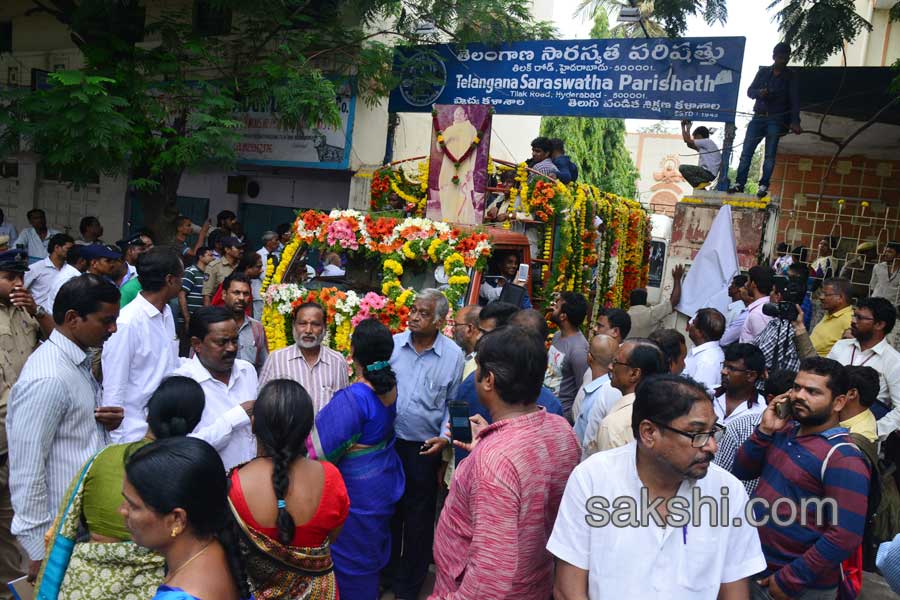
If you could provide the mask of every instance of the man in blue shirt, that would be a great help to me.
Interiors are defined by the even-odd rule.
[[[743,193],[749,171],[752,158],[758,144],[765,138],[765,152],[763,168],[757,195],[762,198],[768,194],[768,188],[775,163],[779,140],[789,126],[792,133],[801,134],[799,91],[797,73],[787,67],[791,52],[790,45],[782,42],[775,46],[773,52],[774,64],[770,67],[761,67],[755,77],[748,90],[748,96],[756,101],[754,107],[754,116],[746,128],[735,184],[727,192],[732,193]]]
[[[397,506],[392,525],[392,553],[389,574],[393,575],[393,589],[397,599],[416,600],[428,571],[432,547],[442,450],[450,443],[445,434],[449,420],[447,401],[457,396],[464,364],[464,354],[454,341],[441,333],[449,310],[448,299],[437,289],[426,289],[417,293],[415,301],[409,312],[407,331],[395,335],[391,365],[397,376],[397,415],[394,425],[396,437],[395,448],[403,466],[406,482],[404,494]]]
[[[575,432],[579,442],[583,445],[585,433],[589,418],[596,402],[603,402],[610,387],[609,365],[613,362],[619,344],[611,336],[599,334],[592,337],[589,345],[588,362],[591,374],[591,381],[582,386],[583,398],[579,406],[573,406],[573,412],[575,416]],[[620,395],[617,393],[613,395],[613,401],[617,400]],[[611,405],[605,408],[604,413],[607,413]]]
[[[509,325],[515,325],[532,331],[543,340],[547,340],[548,332],[546,322],[543,316],[539,311],[532,309],[523,309],[511,315],[506,311],[490,311],[493,305],[489,305],[482,310],[478,326],[479,330],[482,335],[499,328]],[[468,403],[470,416],[481,415],[489,425],[492,421],[489,412],[478,400],[475,384],[475,377],[477,373],[471,373],[460,385],[456,397],[457,401],[464,401]],[[537,402],[538,405],[544,407],[548,412],[562,416],[563,410],[560,401],[546,386],[542,386]],[[470,453],[454,446],[455,457],[457,465]]]

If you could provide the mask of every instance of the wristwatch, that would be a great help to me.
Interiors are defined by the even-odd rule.
[[[40,319],[44,317],[44,316],[48,314],[47,310],[42,306],[38,305],[36,310],[34,316],[36,319]]]

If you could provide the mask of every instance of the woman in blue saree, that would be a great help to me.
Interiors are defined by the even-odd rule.
[[[356,383],[337,392],[330,401],[317,415],[314,429],[310,437],[310,456],[331,462],[337,466],[343,477],[350,500],[350,512],[342,530],[331,549],[340,597],[349,600],[376,600],[378,596],[379,573],[389,561],[391,549],[391,534],[390,523],[397,503],[403,494],[405,481],[401,463],[394,449],[394,422],[396,415],[396,377],[389,362],[393,349],[393,339],[388,329],[375,319],[361,321],[351,336],[351,351]]]

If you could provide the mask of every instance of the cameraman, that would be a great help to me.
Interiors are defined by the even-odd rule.
[[[767,370],[783,369],[797,371],[800,364],[800,357],[795,340],[795,324],[797,320],[806,332],[803,312],[800,307],[806,292],[806,282],[796,278],[775,277],[769,298],[770,302],[763,306],[762,311],[768,316],[773,317],[754,341],[765,356]],[[760,389],[764,381],[757,384]]]

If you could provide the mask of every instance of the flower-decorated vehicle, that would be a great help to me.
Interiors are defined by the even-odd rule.
[[[317,301],[327,312],[329,344],[338,351],[349,352],[349,336],[355,323],[374,316],[394,331],[403,331],[416,291],[432,286],[442,290],[453,308],[500,298],[547,309],[558,292],[578,291],[593,299],[595,306],[620,306],[630,290],[646,283],[649,217],[638,203],[583,185],[563,185],[520,165],[491,161],[488,168],[498,185],[487,188],[492,195],[487,221],[480,227],[464,227],[423,218],[427,193],[427,162],[414,159],[381,167],[372,176],[370,213],[348,210],[325,213],[311,210],[299,214],[293,226],[293,238],[284,250],[278,267],[268,263],[263,284],[264,319],[270,350],[292,344],[291,315],[293,308],[306,301]],[[310,277],[310,267],[338,255],[342,267]],[[529,267],[525,281],[515,280],[521,264]]]

